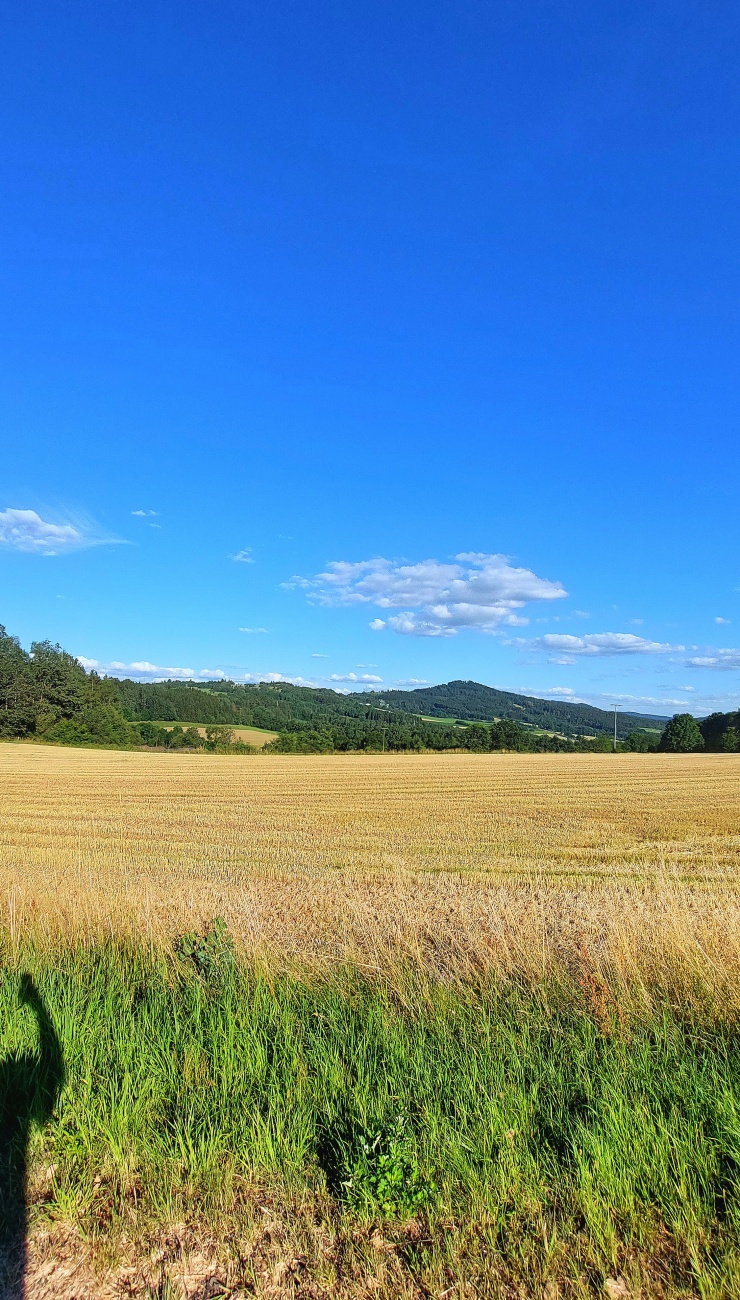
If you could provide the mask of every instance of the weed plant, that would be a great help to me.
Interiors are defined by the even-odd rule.
[[[604,999],[589,979],[551,976],[538,986],[489,978],[467,988],[400,972],[393,984],[369,980],[347,966],[324,978],[281,975],[235,960],[219,927],[202,937],[210,956],[201,962],[194,936],[170,958],[114,943],[43,950],[6,944],[0,975],[1,1050],[6,1058],[34,1049],[34,1024],[18,997],[22,975],[31,975],[60,1039],[66,1080],[50,1122],[32,1138],[29,1184],[34,1221],[72,1221],[95,1240],[196,1214],[206,1223],[263,1204],[305,1206],[317,1234],[328,1225],[345,1249],[318,1263],[339,1295],[352,1244],[364,1230],[398,1241],[413,1221],[412,1243],[397,1255],[400,1272],[389,1294],[438,1293],[474,1280],[477,1295],[542,1294],[550,1283],[566,1296],[601,1292],[605,1279],[623,1276],[646,1295],[735,1295],[740,1287],[740,1052],[735,1027],[719,1019],[693,1019],[665,1006],[637,1015]]]

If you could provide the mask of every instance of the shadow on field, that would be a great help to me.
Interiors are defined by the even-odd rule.
[[[20,984],[20,1001],[32,1010],[38,1026],[38,1046],[36,1051],[12,1053],[0,1062],[0,1300],[10,1300],[23,1295],[26,1258],[27,1210],[26,1191],[26,1167],[29,1133],[32,1122],[43,1124],[49,1119],[64,1079],[64,1068],[60,1043],[43,1000],[30,976],[23,975]]]

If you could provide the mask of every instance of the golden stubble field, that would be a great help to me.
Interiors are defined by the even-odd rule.
[[[678,953],[688,969],[698,961],[735,978],[740,962],[740,756],[413,755],[246,757],[97,751],[0,743],[0,908],[12,938],[131,933],[155,945],[216,915],[224,915],[239,944],[250,952],[313,963],[353,958],[374,969],[395,956],[422,961],[441,973],[461,965],[536,968],[582,950],[660,975],[660,964]]]

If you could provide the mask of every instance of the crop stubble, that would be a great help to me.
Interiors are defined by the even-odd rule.
[[[154,945],[215,915],[224,915],[239,944],[250,953],[311,963],[352,959],[374,968],[398,957],[426,963],[438,974],[483,965],[536,970],[584,949],[654,981],[670,958],[679,955],[688,973],[698,963],[726,985],[740,969],[740,836],[738,789],[740,758],[733,755],[646,756],[488,755],[251,757],[151,754],[3,744],[0,748],[0,893],[12,937],[32,932],[52,940],[110,932],[143,935]]]

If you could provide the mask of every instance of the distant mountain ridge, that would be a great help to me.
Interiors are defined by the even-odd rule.
[[[510,719],[526,725],[567,735],[594,734],[613,734],[614,712],[564,700],[551,700],[508,692],[468,680],[456,680],[445,684],[402,691],[367,692],[358,697],[377,704],[381,698],[392,708],[415,713],[428,717],[451,718],[469,721],[489,721],[493,717]],[[661,729],[668,720],[668,716],[622,712],[617,711],[617,735],[622,737],[634,730],[657,724]]]
[[[397,715],[458,720],[464,722],[491,722],[494,718],[514,720],[529,729],[539,729],[571,737],[613,735],[614,713],[587,705],[558,700],[546,700],[504,691],[471,681],[458,681],[406,691],[396,690],[342,693],[326,688],[298,686],[284,682],[251,684],[217,681],[197,684],[174,681],[140,684],[127,679],[117,684],[123,710],[130,719],[174,720],[192,723],[215,722],[258,726],[279,731],[300,726],[318,726],[333,719],[363,720],[369,711],[388,709]],[[660,716],[618,712],[617,733],[621,739],[636,729],[662,727],[668,719]]]

